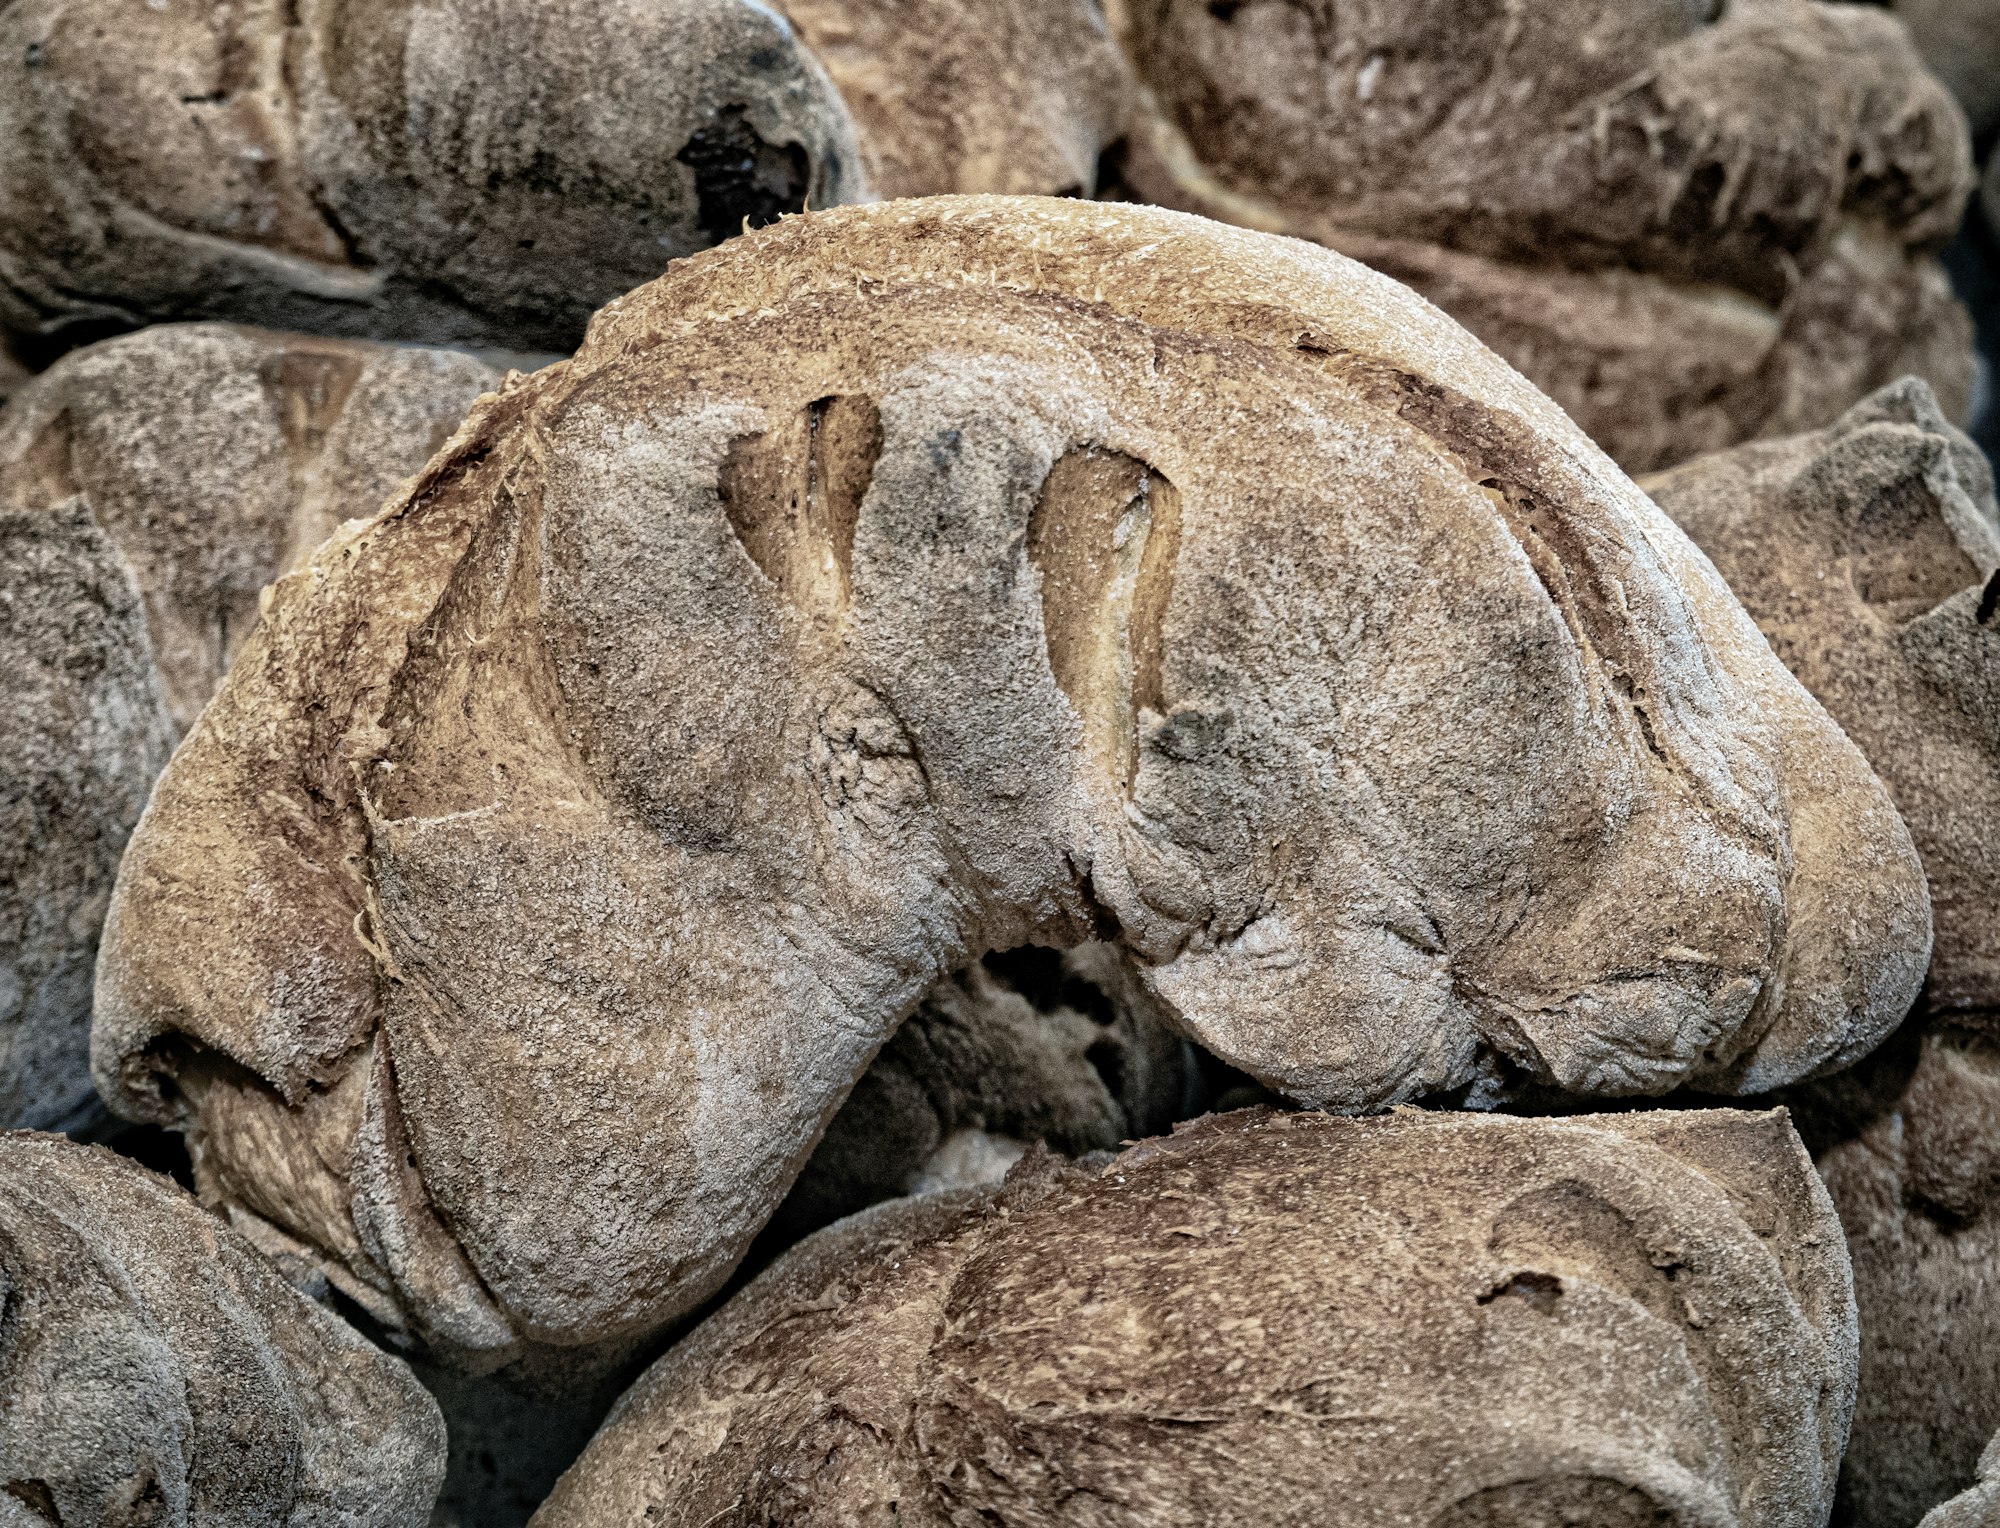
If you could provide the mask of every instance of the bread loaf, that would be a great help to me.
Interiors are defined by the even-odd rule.
[[[1003,1190],[881,1206],[802,1243],[659,1362],[627,1394],[533,1521],[537,1528],[691,1528],[695,1525],[1053,1523],[1165,1528],[1223,1523],[1338,1523],[1344,1528],[1481,1528],[1575,1524],[1598,1528],[1821,1528],[1852,1396],[1853,1313],[1837,1223],[1783,1113],[1638,1113],[1557,1121],[1409,1113],[1359,1122],[1249,1111],[1216,1117],[1088,1168],[1024,1162]]]
[[[1646,482],[1657,501],[1712,559],[1784,661],[1870,758],[1910,828],[1930,882],[1935,938],[1924,1008],[1980,1027],[2000,1024],[2000,785],[2000,518],[1991,467],[1977,447],[1945,419],[1926,384],[1914,377],[1882,389],[1823,431],[1718,454]]]
[[[373,1347],[333,1315],[293,1290],[237,1237],[172,1183],[100,1149],[18,1131],[0,1134],[0,1284],[8,1319],[0,1327],[0,1521],[23,1528],[100,1528],[141,1523],[169,1528],[423,1528],[444,1470],[444,1433],[438,1409],[403,1363]]]
[[[1953,234],[1973,179],[1964,120],[1895,21],[1872,7],[1796,0],[1565,0],[1525,7],[1489,0],[1469,5],[1353,0],[1118,0],[1141,95],[1125,176],[1137,196],[1329,243],[1418,288],[1519,367],[1630,471],[1654,470],[1740,441],[1822,427],[1871,390],[1911,371],[1929,378],[1954,418],[1969,408],[1973,371],[1969,324],[1930,253]]]
[[[0,11],[0,51],[10,82],[0,103],[0,326],[47,336],[166,320],[212,318],[344,336],[569,352],[597,306],[658,275],[668,262],[789,212],[889,196],[949,191],[1090,192],[1101,147],[1122,133],[1129,105],[1125,70],[1094,0],[794,0],[613,0],[582,6],[531,0],[309,0],[135,7],[124,0],[23,0]]]
[[[1868,398],[1823,432],[1721,452],[1649,482],[1655,498],[1711,556],[1780,655],[1876,765],[1911,829],[1930,882],[1936,934],[1928,980],[1908,1032],[1853,1074],[1815,1087],[1797,1100],[1850,1240],[1861,1316],[1862,1356],[1855,1428],[1842,1479],[1843,1519],[1859,1528],[1898,1528],[1971,1481],[1980,1450],[2000,1423],[2000,1309],[1988,1270],[2000,1247],[2000,857],[2000,529],[1991,466],[1944,418],[1923,382],[1909,378]]]
[[[197,325],[160,327],[72,354],[24,387],[0,413],[0,808],[0,1124],[73,1129],[98,1108],[86,1065],[92,965],[118,856],[177,735],[195,720],[256,618],[260,590],[349,516],[366,513],[443,441],[498,372],[468,356]]]
[[[493,396],[410,490],[277,586],[265,621],[166,773],[123,865],[100,964],[94,1073],[121,1113],[191,1128],[200,1182],[271,1245],[301,1247],[383,1322],[479,1368],[643,1339],[720,1288],[875,1052],[936,981],[993,949],[1113,941],[1174,1025],[1297,1101],[1355,1111],[1454,1089],[1493,1099],[1523,1076],[1576,1096],[1763,1090],[1863,1055],[1909,1006],[1930,948],[1926,894],[1906,833],[1861,757],[1777,661],[1704,558],[1544,397],[1408,291],[1332,253],[1167,212],[1050,200],[947,197],[795,218],[694,258],[604,311],[579,356]]]

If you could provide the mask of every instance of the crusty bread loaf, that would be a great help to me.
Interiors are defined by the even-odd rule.
[[[1089,1523],[1114,1528],[1306,1523],[1355,1528],[1822,1528],[1852,1395],[1853,1313],[1837,1223],[1783,1113],[1644,1113],[1547,1121],[1415,1112],[1360,1122],[1249,1111],[1213,1118],[1089,1168],[1028,1161],[1001,1191],[882,1206],[805,1241],[659,1361],[624,1398],[533,1521],[537,1528],[720,1528],[761,1524]]]
[[[178,733],[194,721],[256,618],[259,592],[349,516],[365,513],[419,466],[500,374],[465,355],[193,325],[161,327],[75,352],[23,388],[0,413],[0,936],[0,1125],[79,1126],[98,1107],[86,1066],[96,940],[120,852]]]
[[[1955,418],[1968,408],[1973,375],[1969,325],[1929,251],[1951,236],[1973,181],[1964,121],[1893,19],[1867,6],[1775,0],[1426,4],[1387,0],[1120,0],[1124,34],[1142,87],[1126,177],[1141,197],[1327,242],[1418,288],[1521,368],[1630,471],[1653,470],[1739,441],[1821,427],[1871,390],[1911,371],[1928,377]]]
[[[531,0],[308,0],[136,6],[124,0],[23,0],[0,9],[0,52],[11,80],[0,107],[0,327],[59,336],[89,326],[205,317],[347,336],[569,352],[599,305],[658,275],[670,260],[800,209],[924,192],[1091,192],[1100,149],[1123,131],[1129,108],[1128,77],[1094,0],[794,0],[606,0],[586,6]]]
[[[383,1321],[478,1366],[639,1338],[717,1290],[873,1054],[934,981],[990,949],[1111,939],[1186,1033],[1292,1098],[1349,1111],[1526,1076],[1576,1095],[1762,1090],[1864,1054],[1909,1006],[1929,951],[1928,901],[1907,835],[1863,759],[1784,669],[1701,554],[1546,398],[1410,292],[1330,252],[1169,212],[1053,200],[947,197],[795,218],[691,259],[603,312],[579,356],[491,397],[412,489],[277,586],[265,621],[166,773],[123,865],[100,969],[94,1072],[119,1111],[191,1128],[202,1185],[275,1246],[302,1247]]]
[[[290,1287],[248,1246],[174,1184],[107,1152],[50,1136],[0,1132],[0,1286],[7,1317],[0,1325],[0,1469],[9,1528],[143,1524],[182,1528],[423,1528],[443,1473],[445,1437],[438,1409],[402,1362],[378,1350],[334,1316]]]
[[[536,0],[311,0],[138,7],[118,0],[22,0],[0,12],[0,49],[16,82],[0,99],[0,324],[50,333],[75,324],[217,317],[307,332],[568,351],[596,306],[752,220],[867,194],[851,121],[834,87],[778,11],[758,0],[552,5]]]

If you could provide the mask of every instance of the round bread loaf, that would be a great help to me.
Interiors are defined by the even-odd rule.
[[[1861,1317],[1862,1349],[1856,1420],[1841,1480],[1842,1520],[1860,1528],[1899,1528],[1972,1480],[1981,1449],[2000,1422],[2000,1306],[1988,1270],[2000,1249],[2000,939],[2000,840],[2000,514],[1989,463],[1941,414],[1926,385],[1912,377],[1874,394],[1825,431],[1705,457],[1648,483],[1657,501],[1714,560],[1783,659],[1875,763],[1911,829],[1930,883],[1936,935],[1926,989],[1905,1033],[1853,1072],[1798,1091],[1796,1100],[1849,1237]]]
[[[720,1288],[872,1056],[935,982],[991,949],[1113,941],[1172,1024],[1276,1090],[1342,1111],[1527,1078],[1578,1096],[1766,1089],[1864,1054],[1908,1009],[1930,949],[1927,897],[1907,833],[1860,755],[1776,659],[1704,557],[1547,399],[1409,291],[1330,252],[1169,212],[1052,200],[944,197],[795,218],[692,259],[602,313],[579,356],[492,396],[408,492],[283,581],[227,683],[171,763],[123,865],[100,964],[93,1068],[121,1113],[190,1127],[203,1188],[315,1258],[379,1319],[476,1366],[641,1338]]]

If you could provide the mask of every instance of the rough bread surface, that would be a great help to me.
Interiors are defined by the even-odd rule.
[[[1779,654],[1876,765],[1910,827],[1930,881],[1936,937],[1927,984],[1908,1031],[1854,1073],[1802,1090],[1799,1104],[1849,1237],[1861,1314],[1862,1356],[1854,1434],[1842,1475],[1842,1520],[1861,1528],[1901,1528],[1971,1480],[1981,1449],[2000,1423],[2000,1308],[1990,1271],[2000,1252],[2000,903],[2000,532],[1992,473],[1981,453],[1944,419],[1923,382],[1909,378],[1865,400],[1824,432],[1722,452],[1649,482],[1656,499],[1715,561]]]
[[[1820,427],[1872,389],[1911,371],[1929,377],[1955,418],[1971,406],[1971,325],[1929,252],[1951,236],[1973,181],[1965,121],[1895,20],[1873,7],[1791,0],[1568,0],[1531,6],[1368,0],[1122,0],[1123,31],[1142,89],[1126,178],[1141,197],[1327,242],[1417,287],[1521,368],[1631,471],[1651,470],[1744,440]]]
[[[1712,559],[1779,655],[1870,759],[1909,825],[1929,879],[1936,932],[1924,1011],[1983,1027],[2000,1021],[2000,697],[2000,514],[1991,466],[1977,447],[1944,418],[1926,384],[1912,377],[1878,391],[1824,431],[1718,454],[1646,483],[1656,500]]]
[[[92,965],[119,855],[178,733],[194,721],[256,618],[260,591],[348,517],[370,512],[442,442],[500,373],[462,354],[310,339],[211,325],[165,326],[75,352],[24,387],[0,412],[0,821],[0,1124],[69,1129],[97,1107],[86,1064]]]
[[[1982,1450],[2000,1425],[2000,1307],[1991,1270],[2000,1259],[2000,1046],[1986,1036],[1944,1026],[1912,1027],[1840,1085],[1837,1078],[1800,1102],[1826,1121],[1813,1120],[1818,1162],[1846,1231],[1861,1319],[1861,1361],[1853,1434],[1840,1478],[1841,1521],[1857,1528],[1900,1528],[1973,1482]]]
[[[1128,128],[1132,81],[1097,0],[783,0],[782,8],[830,76],[855,122],[863,162],[872,191],[884,199],[954,193],[1088,195],[1097,187],[1100,155]]]
[[[852,122],[832,83],[779,11],[759,0],[621,0],[593,6],[526,0],[249,0],[233,6],[112,0],[22,0],[0,12],[0,160],[0,326],[50,333],[73,324],[217,317],[313,332],[568,351],[602,302],[657,275],[668,261],[783,212],[867,194]]]
[[[1854,1318],[1838,1225],[1784,1113],[1634,1113],[1554,1121],[1407,1112],[1365,1121],[1248,1111],[1210,1118],[1089,1169],[1030,1158],[1001,1190],[877,1207],[801,1244],[654,1366],[627,1395],[533,1521],[540,1528],[612,1528],[616,1525],[1084,1523],[1152,1528],[1220,1523],[1337,1523],[1347,1528],[1453,1528],[1569,1524],[1601,1528],[1822,1528],[1852,1397]]]
[[[890,196],[955,192],[1091,193],[1100,155],[1130,120],[1130,76],[1095,0],[610,0],[585,6],[533,0],[249,0],[230,6],[126,0],[19,0],[0,19],[0,328],[54,336],[81,326],[210,317],[347,336],[569,352],[597,306],[660,274],[668,262],[787,213]]]
[[[402,1362],[377,1350],[333,1315],[289,1287],[251,1248],[174,1184],[103,1150],[29,1133],[0,1133],[0,1287],[7,1318],[0,1330],[0,1471],[9,1528],[102,1528],[139,1523],[184,1528],[423,1528],[443,1474],[445,1438],[438,1409]]]
[[[1910,840],[1863,758],[1785,671],[1705,558],[1545,397],[1409,291],[1329,251],[1168,212],[1053,200],[942,197],[796,218],[691,259],[601,314],[580,356],[490,397],[408,493],[284,580],[224,687],[168,768],[122,867],[100,966],[94,1073],[120,1112],[190,1126],[203,1187],[274,1245],[306,1246],[378,1318],[479,1367],[653,1332],[718,1289],[875,1052],[934,982],[990,949],[1115,941],[1175,1025],[1296,1100],[1349,1111],[1526,1076],[1576,1095],[1759,1091],[1863,1055],[1908,1009],[1930,950],[1928,904]]]

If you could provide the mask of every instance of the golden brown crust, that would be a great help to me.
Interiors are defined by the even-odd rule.
[[[267,623],[170,769],[124,867],[103,963],[94,1065],[120,1109],[164,1119],[193,1108],[180,1079],[228,1057],[270,1134],[207,1138],[209,1182],[242,1169],[268,1187],[308,1149],[350,1182],[351,1234],[299,1211],[282,1233],[315,1244],[421,1337],[478,1349],[479,1363],[648,1332],[717,1288],[874,1052],[934,979],[988,949],[1114,936],[1189,1034],[1293,1097],[1356,1109],[1523,1072],[1576,1094],[1761,1089],[1866,1052],[1913,996],[1930,943],[1920,871],[1879,782],[1778,663],[1700,554],[1545,398],[1409,292],[1327,252],[1158,211],[1048,200],[944,198],[796,218],[693,259],[602,313],[579,357],[489,398],[406,496],[279,585]]]

